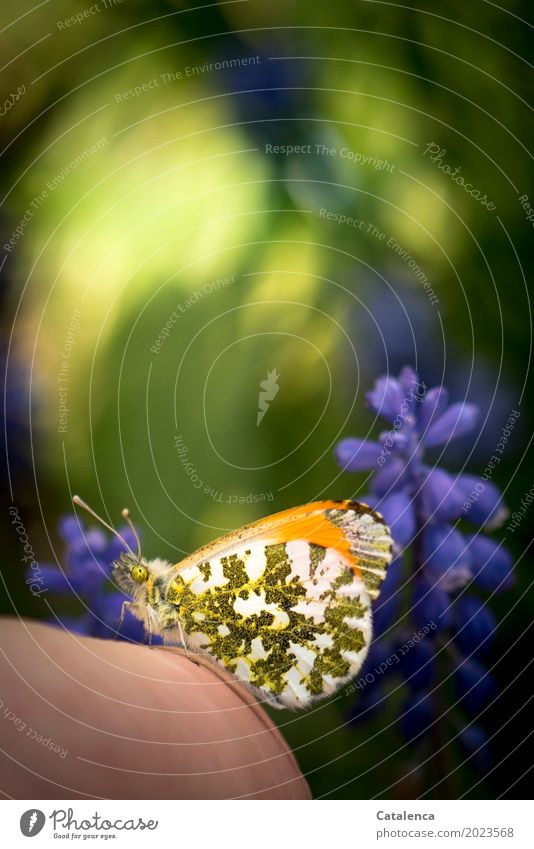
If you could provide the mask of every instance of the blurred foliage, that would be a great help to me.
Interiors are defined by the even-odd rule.
[[[531,254],[531,229],[517,197],[530,192],[526,58],[529,52],[528,4],[514,0],[503,10],[489,3],[425,2],[418,11],[402,4],[335,0],[327,4],[232,2],[189,8],[186,3],[124,0],[61,30],[57,24],[85,8],[69,0],[41,4],[4,0],[1,13],[5,29],[1,101],[24,85],[25,93],[1,120],[4,244],[39,197],[30,222],[2,264],[6,309],[3,330],[14,418],[5,419],[18,451],[5,498],[21,506],[34,548],[42,560],[62,560],[55,527],[75,491],[114,520],[125,503],[144,530],[145,554],[176,559],[219,534],[278,509],[323,497],[351,497],[364,490],[365,477],[338,473],[331,455],[336,440],[350,433],[364,436],[375,423],[364,407],[364,393],[377,373],[412,362],[426,381],[444,381],[490,413],[470,469],[482,472],[512,408],[521,406],[521,420],[495,477],[513,510],[533,481],[525,451],[531,424],[523,391],[530,357],[529,300],[524,278]],[[367,796],[382,792],[407,763],[380,766],[400,744],[391,730],[371,726],[364,741],[359,730],[337,728],[345,715],[341,697],[337,703],[280,723],[318,795]],[[5,543],[14,567],[5,578],[18,613],[48,616],[46,605],[27,597],[16,541],[9,527]],[[82,312],[67,365],[68,428],[58,433],[58,377],[71,314]],[[459,187],[423,151],[433,142],[446,151],[443,158],[498,207],[489,211]],[[279,393],[259,427],[256,423],[259,384],[273,368],[279,372]],[[391,237],[420,266],[440,300],[434,306],[407,261],[386,244]],[[417,763],[398,795],[424,793],[426,777]],[[309,145],[312,152],[288,156],[265,152],[267,144]],[[363,220],[363,230],[324,218],[321,208]],[[193,483],[175,447],[180,434],[198,480]],[[209,65],[240,57],[260,57],[256,64],[209,69]],[[151,350],[173,312],[180,314],[157,354]],[[531,540],[526,521],[512,541],[518,555]],[[517,633],[508,616],[500,629],[501,649]],[[531,622],[533,601],[523,598],[516,619]],[[465,791],[473,784],[467,767],[458,780]],[[357,163],[340,154],[343,148],[368,158]],[[233,276],[232,282],[206,291],[203,286]],[[500,600],[503,617],[512,599]],[[525,557],[518,574],[529,575]]]

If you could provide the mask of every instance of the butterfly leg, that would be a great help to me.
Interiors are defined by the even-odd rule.
[[[152,641],[153,633],[151,620],[150,615],[147,616],[146,629],[147,633],[146,634],[147,643],[149,648],[154,648]]]
[[[164,631],[164,645],[160,646],[155,646],[155,648],[162,650],[169,650],[173,651],[177,648],[182,650],[187,659],[198,666],[201,665],[194,657],[187,648],[184,637],[183,630],[180,623],[178,623],[171,628]],[[174,633],[178,630],[178,636]]]
[[[189,660],[197,665],[199,665],[197,661],[192,657],[187,647],[181,623],[179,619],[177,619],[177,626],[180,637],[180,641],[182,645],[185,654],[188,660]]]
[[[134,603],[130,601],[125,601],[122,603],[121,610],[119,620],[116,630],[115,629],[114,639],[117,639],[124,621],[124,615],[126,607],[131,607]]]

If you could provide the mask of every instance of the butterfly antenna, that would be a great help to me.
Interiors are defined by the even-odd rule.
[[[111,532],[120,540],[133,556],[135,555],[132,549],[119,532],[109,524],[82,500],[78,495],[74,495],[72,499],[73,503],[86,511]],[[137,534],[135,534],[137,540],[138,539]]]
[[[129,510],[125,507],[122,511],[122,515],[125,520],[128,524],[136,541],[137,547],[137,557],[140,561],[141,557],[141,542],[137,531],[131,519]]]

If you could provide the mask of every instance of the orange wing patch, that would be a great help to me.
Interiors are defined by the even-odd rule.
[[[315,513],[310,511],[311,505],[306,506],[289,511],[286,521],[278,527],[272,536],[273,541],[283,543],[296,540],[303,540],[324,548],[333,548],[345,557],[351,564],[356,575],[361,576],[361,572],[355,556],[351,551],[350,541],[340,526],[336,526],[325,512]],[[338,509],[339,505],[334,502],[325,502]]]

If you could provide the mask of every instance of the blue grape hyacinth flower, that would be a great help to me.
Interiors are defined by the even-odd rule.
[[[482,593],[496,594],[510,587],[514,580],[511,554],[487,534],[502,523],[508,514],[499,489],[487,475],[454,474],[426,460],[427,452],[438,452],[454,439],[472,430],[478,422],[478,409],[468,402],[450,403],[445,387],[426,388],[412,368],[404,367],[397,378],[387,375],[378,379],[366,398],[370,410],[390,423],[376,441],[349,437],[336,446],[336,460],[344,471],[372,471],[369,494],[361,498],[381,512],[391,528],[395,546],[395,558],[390,567],[374,612],[375,638],[359,680],[360,696],[350,718],[359,722],[386,705],[386,685],[396,676],[408,686],[397,726],[409,744],[421,742],[444,717],[440,691],[452,680],[456,709],[461,712],[460,718],[451,711],[451,718],[459,729],[459,739],[475,766],[487,763],[488,749],[484,731],[474,720],[496,696],[497,684],[482,662],[495,636],[496,621]]]
[[[121,617],[123,602],[130,600],[122,592],[111,590],[110,579],[113,563],[126,549],[120,539],[114,536],[110,539],[101,528],[89,528],[75,515],[67,515],[59,521],[59,534],[66,546],[64,568],[45,564],[41,565],[42,585],[50,594],[76,597],[84,604],[85,612],[78,616],[55,615],[62,626],[78,634],[104,638],[116,638],[142,643],[145,634],[144,625],[125,608],[122,624]],[[119,528],[119,533],[130,547],[135,550],[136,542],[130,527]],[[159,642],[159,638],[154,637],[152,642]]]

